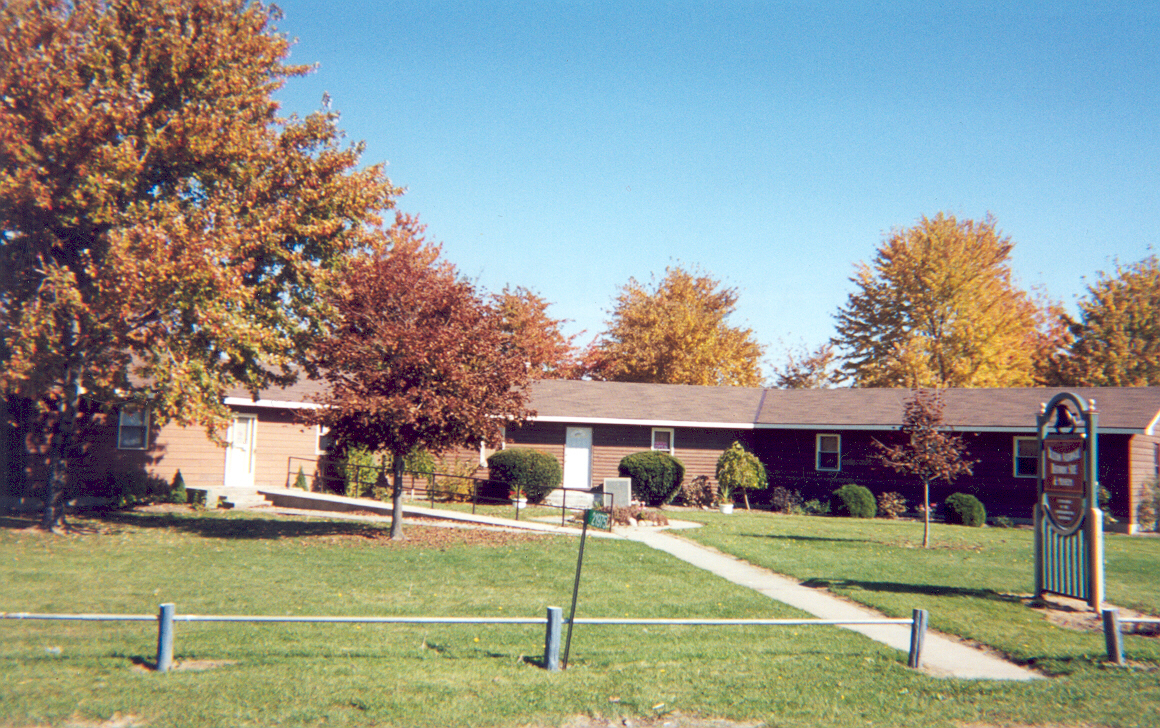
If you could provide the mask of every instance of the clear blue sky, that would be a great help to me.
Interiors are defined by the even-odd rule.
[[[751,326],[777,365],[786,345],[817,345],[833,335],[833,315],[848,298],[854,263],[871,260],[885,233],[941,211],[977,219],[989,212],[1016,243],[1012,262],[1020,283],[1072,305],[1098,274],[1152,254],[1160,240],[1160,3],[1150,2],[624,2],[425,2],[282,0],[280,29],[297,41],[291,61],[319,64],[313,76],[292,81],[280,95],[285,110],[307,114],[328,93],[350,139],[366,141],[365,163],[387,162],[391,181],[408,189],[399,208],[419,215],[450,260],[487,290],[526,285],[552,302],[551,315],[571,320],[567,332],[586,330],[582,344],[602,330],[617,289],[633,276],[644,283],[674,262],[700,267],[741,293],[733,324]]]

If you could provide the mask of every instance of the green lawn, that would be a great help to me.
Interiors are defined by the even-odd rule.
[[[153,623],[0,622],[0,726],[97,724],[119,714],[151,726],[286,725],[479,726],[557,726],[573,715],[648,716],[673,711],[788,726],[1160,725],[1159,655],[1144,638],[1129,638],[1128,649],[1138,664],[1129,669],[1104,667],[1096,637],[1028,628],[1021,660],[1049,668],[1058,676],[1028,684],[941,680],[906,669],[904,654],[835,628],[712,628],[576,627],[569,671],[552,675],[542,669],[543,627],[177,624],[174,658],[188,668],[161,675],[148,669],[157,648]],[[542,616],[548,605],[569,606],[578,542],[574,537],[523,537],[491,544],[463,543],[452,531],[408,527],[412,542],[393,546],[378,527],[320,519],[275,520],[252,513],[187,513],[127,513],[76,522],[85,532],[57,538],[24,530],[28,522],[0,518],[0,611],[155,613],[160,602],[175,601],[179,613],[240,614]],[[998,619],[1028,611],[1030,624],[1041,616],[1002,595],[1031,579],[1009,563],[992,587],[982,575],[1023,548],[1022,531],[955,530],[958,547],[915,556],[896,524],[763,516],[702,514],[708,525],[697,536],[725,550],[752,549],[751,558],[786,572],[805,570],[844,593],[862,592],[896,602],[898,614],[926,605],[936,627],[970,619],[975,602],[998,608]],[[795,611],[634,543],[589,538],[578,614],[586,616],[792,617]],[[1155,604],[1154,549],[1135,561],[1129,558],[1140,539],[1109,547],[1109,564],[1117,563],[1113,600],[1140,573],[1151,590],[1138,605]],[[919,570],[899,561],[938,554],[954,567],[974,562],[963,583],[932,561]],[[976,624],[979,633],[1007,634],[1012,628]]]

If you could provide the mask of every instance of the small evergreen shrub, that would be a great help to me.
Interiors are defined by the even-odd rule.
[[[964,493],[954,493],[944,501],[946,522],[952,524],[958,524],[975,527],[983,526],[986,522],[986,514],[984,506],[975,496]]]
[[[1137,508],[1137,520],[1139,529],[1147,531],[1160,531],[1160,478],[1155,478],[1145,484],[1144,489]]]
[[[295,487],[305,491],[309,490],[307,479],[302,466],[300,466],[295,480]]]
[[[168,495],[168,502],[182,504],[187,503],[188,497],[183,477],[181,471],[177,470],[174,476]]]
[[[533,503],[541,502],[548,493],[560,486],[562,479],[562,471],[559,461],[550,454],[527,448],[511,448],[493,453],[487,460],[491,479],[506,483],[512,492],[517,490]]]
[[[640,500],[650,505],[657,506],[670,502],[678,492],[684,476],[685,470],[683,463],[678,459],[666,453],[654,451],[647,451],[627,455],[619,462],[619,475],[632,478],[632,493]]]
[[[897,519],[901,514],[906,512],[906,499],[896,492],[886,492],[878,495],[877,499],[878,513],[879,517],[891,519]]]
[[[827,515],[830,511],[830,506],[829,502],[818,499],[808,499],[802,505],[801,512],[807,515]]]
[[[868,488],[855,484],[846,484],[834,491],[831,498],[831,511],[836,514],[857,518],[874,518],[877,512],[877,506],[874,496]]]

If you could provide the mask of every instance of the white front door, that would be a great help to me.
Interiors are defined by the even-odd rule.
[[[591,486],[592,438],[592,428],[567,427],[564,460],[563,487],[567,489],[589,490]]]
[[[252,415],[238,415],[234,417],[227,435],[227,443],[224,485],[231,487],[252,487],[254,483],[255,441],[257,417]]]

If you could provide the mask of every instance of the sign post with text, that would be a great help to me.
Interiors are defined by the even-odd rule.
[[[1034,512],[1036,555],[1036,597],[1052,593],[1084,600],[1097,612],[1101,607],[1104,591],[1103,556],[1103,516],[1099,506],[1098,455],[1098,413],[1094,400],[1085,401],[1074,394],[1065,392],[1057,395],[1042,407],[1037,419],[1039,463],[1037,499]]]

